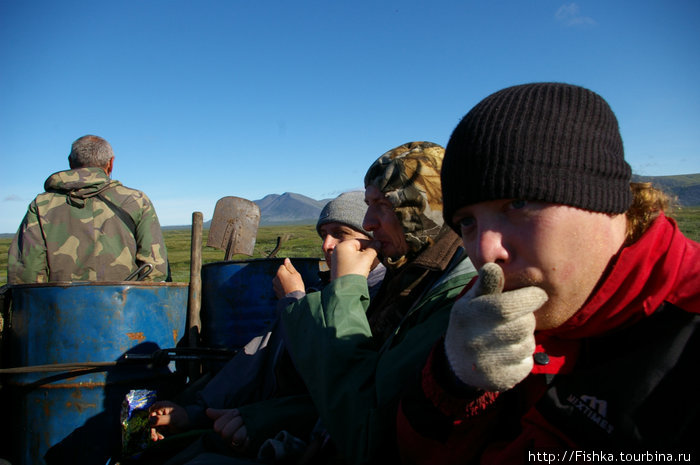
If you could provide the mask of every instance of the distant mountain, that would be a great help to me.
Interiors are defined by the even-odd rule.
[[[283,194],[270,194],[254,202],[258,205],[261,211],[261,225],[306,224],[315,224],[322,209],[330,199],[316,200],[300,194],[287,192]],[[700,173],[683,175],[663,176],[643,176],[633,175],[631,179],[635,182],[651,182],[669,194],[677,196],[682,206],[700,206]],[[177,229],[185,226],[170,226],[162,229]],[[204,223],[204,228],[209,228],[211,220]]]
[[[633,175],[631,179],[635,182],[650,182],[657,186],[665,192],[673,195],[677,197],[681,206],[700,206],[700,173],[695,174],[666,176],[643,176]]]
[[[258,200],[254,200],[260,209],[261,215],[260,225],[307,224],[315,224],[323,208],[330,199],[316,200],[300,194],[286,192],[282,194],[270,194]],[[210,228],[211,220],[203,223],[203,228]]]
[[[321,210],[330,199],[315,200],[300,194],[292,193],[285,193],[281,195],[271,194],[254,201],[261,209],[261,225],[300,224],[312,224],[316,222]],[[667,176],[658,176],[654,177],[633,175],[633,182],[651,182],[669,194],[677,196],[681,205],[686,206],[700,206],[700,173],[694,174]]]
[[[312,224],[316,222],[321,211],[329,199],[321,200],[315,200],[300,194],[292,193],[287,192],[281,195],[275,194],[270,194],[261,199],[253,201],[259,206],[261,213],[261,218],[260,225],[301,224]]]

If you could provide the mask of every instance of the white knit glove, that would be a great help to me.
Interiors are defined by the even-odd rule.
[[[458,378],[469,386],[487,391],[503,391],[511,388],[525,378],[531,371],[533,363],[535,320],[534,311],[540,308],[548,299],[547,294],[540,288],[532,286],[503,293],[504,279],[502,268],[494,263],[488,263],[479,271],[479,277],[473,288],[457,301],[452,308],[445,341],[445,350],[449,364]]]

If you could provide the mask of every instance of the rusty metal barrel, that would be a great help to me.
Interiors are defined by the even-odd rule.
[[[45,463],[45,458],[57,457],[47,463],[71,460],[75,463],[87,463],[88,454],[110,456],[119,446],[119,410],[124,394],[130,389],[155,389],[173,384],[172,365],[125,361],[125,354],[154,354],[159,349],[175,347],[185,333],[188,288],[186,283],[102,282],[57,283],[16,285],[11,287],[11,323],[5,331],[5,367],[28,368],[28,372],[3,375],[1,393],[10,410],[10,417],[3,420],[9,427],[11,458],[13,465]]]
[[[283,258],[267,258],[209,263],[202,266],[202,297],[201,310],[202,332],[202,345],[214,348],[239,349],[254,337],[258,335],[270,324],[276,313],[277,300],[273,291],[272,281],[279,267],[283,262]],[[324,261],[317,258],[291,258],[292,264],[301,275],[306,286],[319,282],[319,272],[327,268]]]

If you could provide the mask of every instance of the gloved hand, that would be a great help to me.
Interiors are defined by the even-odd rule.
[[[464,383],[472,387],[487,391],[502,391],[512,388],[530,373],[533,363],[535,320],[534,311],[540,308],[548,299],[547,294],[540,288],[532,286],[503,293],[504,279],[502,268],[494,263],[487,263],[479,272],[479,277],[473,288],[457,301],[452,308],[445,341],[445,349],[448,361],[456,376]]]

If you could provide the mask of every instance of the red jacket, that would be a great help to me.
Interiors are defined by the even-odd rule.
[[[700,311],[700,244],[684,237],[673,220],[661,215],[636,243],[623,249],[599,289],[575,315],[560,327],[536,334],[537,345],[534,368],[529,376],[511,390],[501,394],[458,392],[445,373],[449,369],[441,340],[436,344],[423,371],[422,385],[407,390],[397,414],[397,441],[404,463],[438,464],[463,463],[506,464],[552,459],[563,461],[596,461],[594,456],[563,456],[568,454],[631,450],[653,445],[658,453],[676,452],[695,441],[700,415],[696,370],[700,360]]]

